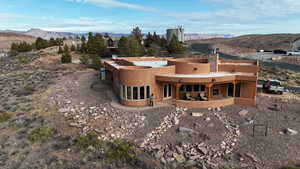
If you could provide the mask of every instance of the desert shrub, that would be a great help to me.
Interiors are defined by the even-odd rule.
[[[24,56],[20,56],[18,59],[20,63],[26,64],[30,63],[30,59]]]
[[[76,46],[73,44],[72,44],[70,49],[71,51],[75,51],[76,50]]]
[[[136,153],[136,148],[131,144],[127,142],[121,140],[117,140],[111,143],[110,144],[109,148],[106,152],[106,157],[109,162],[116,161],[128,161],[132,160],[136,157],[137,151]]]
[[[34,90],[34,87],[31,85],[27,85],[23,88],[26,90],[32,90],[30,91]]]
[[[91,68],[98,70],[100,70],[100,69],[102,66],[100,57],[96,55],[82,55],[80,59],[81,63],[82,64],[86,65]]]
[[[90,132],[85,135],[80,136],[76,139],[76,143],[75,145],[84,150],[86,150],[90,147],[92,147],[96,149],[96,150],[100,150],[103,146],[104,142],[101,140],[99,140],[97,134],[93,132]]]
[[[91,56],[91,64],[92,65],[88,66],[94,69],[100,70],[100,69],[102,66],[100,57],[96,55],[92,55],[94,56]]]
[[[61,63],[71,63],[72,61],[72,57],[70,53],[68,52],[64,53],[63,52],[61,59]]]
[[[80,60],[81,64],[87,65],[90,64],[90,60],[88,56],[86,55],[81,55]]]
[[[53,137],[56,131],[55,127],[51,126],[42,126],[42,127],[34,129],[29,135],[28,138],[29,141],[33,143],[38,142],[42,142],[46,141],[52,137]]]
[[[4,113],[0,114],[0,122],[4,122],[8,120],[12,117],[12,114],[10,113]]]

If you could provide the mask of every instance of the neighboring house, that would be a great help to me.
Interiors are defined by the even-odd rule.
[[[121,37],[113,36],[109,37],[111,36],[106,36],[108,37],[104,37],[104,39],[107,43],[108,48],[118,48],[118,43]]]
[[[258,73],[258,62],[253,60],[219,60],[218,55],[210,55],[207,59],[187,58],[178,58],[136,57],[116,58],[110,61],[104,61],[106,78],[112,85],[114,92],[119,96],[121,104],[129,106],[145,106],[149,105],[150,96],[153,94],[156,102],[163,102],[173,104],[181,107],[198,108],[221,107],[236,104],[241,105],[252,106],[256,105],[256,89]]]

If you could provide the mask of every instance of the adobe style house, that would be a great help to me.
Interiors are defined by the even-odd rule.
[[[126,57],[113,59],[104,63],[106,80],[111,83],[113,89],[120,99],[120,103],[129,106],[148,106],[151,95],[154,95],[155,104],[164,103],[174,104],[177,106],[191,108],[206,108],[221,107],[236,104],[241,105],[252,106],[256,105],[256,89],[258,73],[258,62],[253,60],[219,60],[218,55],[210,55],[207,59],[187,58],[168,58],[146,57]]]

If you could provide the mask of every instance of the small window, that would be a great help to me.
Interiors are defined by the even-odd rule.
[[[140,99],[145,99],[145,87],[143,86],[141,87],[140,88]]]
[[[195,92],[199,92],[200,90],[200,85],[194,85],[194,90]]]
[[[130,100],[132,99],[131,87],[129,86],[127,86],[127,99]]]
[[[219,95],[219,89],[213,89],[213,95]]]
[[[133,100],[138,100],[138,87],[133,87]]]
[[[150,94],[151,90],[150,92],[150,86],[147,86],[147,98],[150,98]]]

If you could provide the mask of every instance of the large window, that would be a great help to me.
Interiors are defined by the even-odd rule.
[[[138,100],[138,87],[133,87],[133,100]]]
[[[127,86],[127,99],[130,100],[132,99],[132,87]]]
[[[141,87],[140,88],[140,99],[145,99],[145,87],[143,86]]]
[[[185,92],[200,92],[205,91],[206,87],[205,85],[183,85],[180,87],[180,91]]]
[[[150,86],[147,86],[147,89],[146,94],[147,98],[150,98],[151,94]]]
[[[151,94],[151,90],[150,86],[127,86],[121,85],[120,95],[121,99],[126,100],[143,100],[149,98],[150,98]]]

